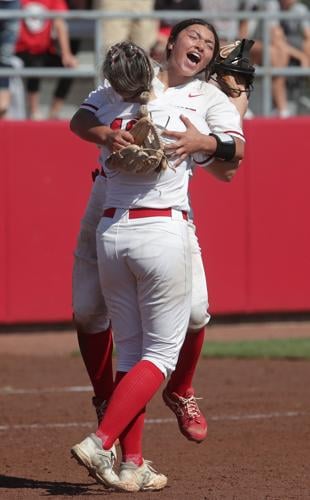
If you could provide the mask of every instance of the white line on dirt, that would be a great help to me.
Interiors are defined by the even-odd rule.
[[[0,395],[6,396],[11,395],[24,395],[35,394],[58,393],[73,393],[92,392],[92,386],[75,386],[61,387],[39,388],[20,389],[9,386],[0,387]],[[278,412],[262,413],[238,415],[216,415],[207,417],[209,421],[233,421],[256,420],[297,417],[308,415],[308,412],[287,411],[283,412]],[[83,427],[94,428],[94,422],[69,422],[67,423],[44,423],[0,425],[0,431],[6,431],[22,429],[24,430],[29,429],[63,428],[78,427]],[[176,418],[154,418],[152,419],[146,419],[146,424],[150,425],[167,424],[174,423]]]
[[[19,389],[15,389],[10,386],[0,387],[0,395],[14,395],[40,394],[53,393],[82,392],[91,392],[92,390],[91,386],[76,386],[62,387],[40,388]]]
[[[255,420],[259,420],[279,418],[298,417],[308,415],[308,413],[306,412],[286,411],[288,412],[277,412],[252,414],[236,415],[210,416],[207,421],[234,421]],[[35,429],[33,430],[41,429],[54,428],[52,429],[62,428],[81,427],[94,428],[95,424],[94,422],[69,422],[67,423],[53,423],[39,424],[41,423],[24,424],[0,425],[0,432],[15,430],[28,430]],[[146,424],[151,425],[175,423],[175,418],[153,418],[149,419],[146,419]]]

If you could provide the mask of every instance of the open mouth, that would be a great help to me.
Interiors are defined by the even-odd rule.
[[[198,52],[194,51],[192,52],[188,52],[187,55],[188,59],[195,64],[199,64],[199,63],[201,60],[201,56]]]

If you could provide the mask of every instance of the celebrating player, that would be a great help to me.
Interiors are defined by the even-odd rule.
[[[121,381],[115,390],[96,435],[91,436],[73,448],[75,454],[104,484],[122,489],[157,489],[166,485],[165,477],[152,471],[142,459],[141,442],[145,403],[150,399],[159,386],[165,374],[173,369],[176,347],[182,337],[180,321],[184,324],[186,304],[188,296],[183,283],[176,287],[177,291],[183,290],[182,313],[178,318],[178,306],[175,294],[163,304],[161,298],[163,281],[151,277],[153,300],[148,303],[144,279],[151,271],[140,276],[141,296],[137,297],[135,281],[131,273],[125,278],[128,269],[112,253],[112,247],[107,251],[107,246],[116,236],[113,232],[116,226],[118,238],[121,232],[133,252],[145,248],[145,259],[140,255],[130,263],[135,274],[144,261],[148,262],[150,253],[153,267],[159,255],[167,258],[167,241],[152,240],[152,245],[144,246],[147,234],[153,235],[157,232],[169,233],[171,220],[186,239],[182,209],[187,212],[189,208],[183,192],[187,187],[189,162],[184,159],[176,171],[168,171],[158,176],[137,181],[137,177],[112,174],[105,168],[108,180],[98,177],[95,184],[108,181],[106,212],[99,229],[105,228],[98,241],[99,257],[102,261],[101,281],[111,316],[120,358],[117,379]],[[233,163],[214,162],[214,171],[223,178],[232,174],[242,155],[242,133],[236,114],[225,97],[215,88],[195,78],[196,74],[209,65],[217,51],[217,37],[211,25],[202,20],[191,20],[176,26],[168,45],[169,56],[167,67],[161,70],[153,82],[155,98],[149,105],[154,121],[160,125],[160,115],[170,113],[173,122],[172,129],[183,127],[177,138],[178,148],[182,147],[184,156],[203,148],[206,158],[216,151],[223,160],[234,159]],[[90,116],[86,103],[72,121],[72,129],[83,138],[104,145],[110,144],[110,149],[115,150],[131,142],[131,135],[125,127],[137,115],[137,105],[129,106],[107,85],[98,91],[104,99],[104,105],[100,112],[102,121],[122,128],[115,130],[98,124],[95,115]],[[217,138],[209,137],[205,129],[202,135],[191,123],[190,119],[199,122],[200,117],[204,123],[209,119],[217,132],[236,131],[228,136],[225,148],[219,146]],[[118,436],[121,440],[124,462],[121,467],[120,481],[114,473],[111,447]],[[166,269],[165,260],[155,270],[159,273],[164,265],[165,281],[169,270],[170,287],[176,280],[175,269]],[[143,238],[136,249],[133,240],[133,227],[141,231]],[[136,215],[133,207],[143,207],[143,219],[131,220],[130,214]],[[142,477],[147,467],[152,476],[149,485],[143,484]],[[176,233],[173,238],[175,264],[180,265],[179,254],[180,248],[175,248]],[[154,210],[165,209],[171,217],[154,217]],[[95,460],[96,455],[109,462],[109,467],[104,469]],[[125,206],[130,209],[124,211],[120,221],[129,216],[125,224],[118,222],[119,210]],[[132,384],[141,384],[137,397],[130,394]],[[228,115],[226,127],[220,124],[219,115],[223,117],[224,111]],[[139,302],[140,316],[132,305],[135,300]],[[179,118],[180,106],[185,108],[183,122]],[[142,335],[147,341],[142,352],[140,343]],[[124,183],[131,188],[126,201]],[[139,201],[132,202],[135,193],[139,193]],[[97,337],[85,333],[78,337]],[[81,316],[76,315],[77,323],[81,325]],[[114,120],[108,116],[113,108]],[[187,109],[187,101],[191,102],[191,110]],[[89,102],[94,112],[97,107]],[[152,218],[147,218],[150,207]],[[123,194],[117,201],[117,193]],[[109,351],[110,341],[105,345]],[[158,200],[158,191],[163,195]],[[184,269],[181,273],[181,281],[184,276]],[[164,341],[165,349],[161,347]]]

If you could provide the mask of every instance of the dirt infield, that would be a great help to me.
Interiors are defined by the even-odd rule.
[[[20,333],[10,331],[10,334],[3,329],[0,335],[0,356],[6,354],[44,356],[53,354],[57,355],[68,354],[79,350],[74,331],[64,331],[46,330],[42,335],[42,331],[26,332]],[[211,323],[207,330],[207,340],[214,341],[248,340],[263,339],[292,338],[310,338],[310,321],[269,321],[271,322],[255,323],[256,322],[229,324],[215,324]]]
[[[153,461],[155,466],[169,477],[168,487],[159,493],[124,494],[107,492],[86,475],[86,471],[70,458],[69,448],[95,429],[94,414],[90,404],[91,393],[81,358],[71,354],[77,348],[74,334],[51,333],[39,336],[21,334],[0,336],[0,434],[1,438],[0,457],[1,463],[0,498],[19,500],[47,497],[64,498],[77,497],[91,499],[109,497],[116,500],[127,498],[177,500],[286,500],[290,499],[305,500],[310,498],[309,458],[310,454],[310,402],[309,393],[310,363],[305,361],[229,360],[201,360],[195,381],[196,394],[205,398],[199,404],[208,417],[209,435],[206,441],[199,445],[188,442],[178,431],[173,416],[163,404],[159,393],[150,404],[144,442],[145,456]]]

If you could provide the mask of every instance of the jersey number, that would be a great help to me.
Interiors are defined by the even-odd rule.
[[[109,127],[113,130],[125,129],[123,130],[129,131],[137,121],[137,119],[133,119],[128,121],[121,118],[115,118]]]

